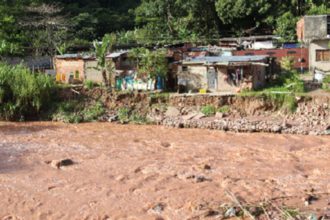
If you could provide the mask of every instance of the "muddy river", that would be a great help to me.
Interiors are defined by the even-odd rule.
[[[274,201],[306,211],[319,211],[328,207],[330,196],[330,137],[277,135],[267,134],[238,134],[207,130],[183,130],[152,126],[117,125],[105,123],[99,123],[72,125],[53,123],[0,123],[0,219],[175,219],[202,219],[203,213],[209,207],[233,202],[228,193],[233,194],[239,201],[252,204],[264,201]],[[51,160],[71,159],[75,164],[68,166],[63,166],[58,169],[52,165]],[[306,208],[302,199],[311,192],[319,199]]]

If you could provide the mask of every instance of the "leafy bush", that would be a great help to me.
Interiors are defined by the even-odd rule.
[[[282,110],[287,113],[294,113],[298,105],[296,98],[294,94],[284,94],[286,93],[281,94],[267,93],[269,94],[264,94],[266,98],[271,100],[273,102],[274,106],[277,106],[277,108]]]
[[[322,89],[329,91],[330,89],[330,76],[328,75],[329,76],[325,76],[325,78],[323,80],[322,85]]]
[[[230,109],[230,106],[226,105],[225,105],[221,107],[217,110],[217,111],[221,113],[229,113]]]
[[[89,122],[97,120],[97,119],[105,113],[105,109],[102,103],[98,102],[96,104],[84,110],[82,113],[84,121],[85,122]]]
[[[305,92],[304,82],[300,79],[299,74],[295,71],[284,71],[278,76],[276,80],[269,84],[269,87],[262,90],[262,92],[284,92],[301,93]]]
[[[294,64],[295,60],[293,56],[285,56],[287,57],[283,57],[280,62],[281,66],[282,69],[286,71],[293,71],[294,67]]]
[[[148,122],[147,118],[144,116],[138,113],[135,112],[129,117],[129,121],[134,124],[147,124]]]
[[[80,113],[82,107],[78,100],[73,100],[75,101],[68,101],[57,103],[52,111],[53,111],[52,116],[52,120],[65,122],[66,123],[79,123],[83,121],[83,119]]]
[[[128,123],[130,119],[129,115],[130,111],[130,109],[126,107],[123,107],[119,109],[117,113],[118,114],[118,118],[121,124],[122,123]]]
[[[84,83],[85,88],[90,89],[88,90],[92,90],[96,85],[93,81],[90,80],[86,80]]]
[[[0,63],[0,118],[7,120],[14,120],[23,119],[29,117],[34,117],[39,114],[41,110],[46,108],[50,102],[53,94],[53,89],[55,91],[56,85],[53,79],[48,76],[44,74],[33,74],[30,70],[26,68],[21,65],[15,66],[11,66],[6,64]]]
[[[282,107],[283,110],[289,113],[292,113],[296,111],[298,104],[295,96],[293,95],[285,95]]]
[[[67,123],[91,122],[96,120],[105,113],[105,110],[103,105],[99,102],[96,103],[86,107],[84,106],[84,102],[77,100],[73,100],[75,101],[68,101],[59,103],[55,108],[52,118],[53,120],[60,121]]]
[[[216,114],[216,108],[214,106],[210,105],[205,105],[207,106],[203,106],[201,109],[201,112],[206,116],[208,117]]]

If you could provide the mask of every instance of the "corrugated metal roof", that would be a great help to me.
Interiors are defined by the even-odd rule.
[[[127,51],[120,51],[118,52],[114,52],[108,55],[107,54],[107,58],[115,58],[120,57],[120,56],[125,54],[129,52]]]
[[[183,61],[183,63],[187,64],[192,63],[199,63],[203,64],[212,63],[219,63],[238,62],[256,62],[265,60],[265,59],[270,56],[260,55],[256,55],[258,56],[229,56],[207,57],[199,57],[188,60]]]
[[[92,59],[93,57],[92,55],[88,55],[76,54],[64,54],[62,55],[57,55],[56,58],[61,59]]]

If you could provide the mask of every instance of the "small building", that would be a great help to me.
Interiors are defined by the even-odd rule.
[[[103,77],[101,71],[97,66],[97,61],[95,57],[90,55],[72,54],[67,54],[63,55],[56,56],[54,60],[56,73],[56,80],[66,83],[73,83],[75,82],[80,83],[86,80],[90,80],[97,83],[103,83]],[[107,59],[112,59],[115,64],[116,74],[114,75],[120,76],[124,76],[130,73],[134,68],[134,63],[127,55],[127,51],[121,51],[119,52],[112,53],[107,56]]]
[[[268,65],[268,56],[220,56],[216,57],[201,57],[192,59],[184,60],[181,65],[178,74],[178,84],[186,87],[187,90],[193,91],[197,91],[201,89],[205,89],[214,92],[237,92],[246,89],[257,89],[265,86]]]
[[[272,66],[273,70],[272,72],[279,72],[281,69],[281,63],[280,65],[281,60],[285,57],[292,57],[294,61],[294,68],[300,72],[304,72],[309,70],[309,57],[308,48],[298,48],[293,47],[291,48],[281,48],[273,49],[251,50],[243,50],[233,51],[233,55],[236,56],[246,56],[261,55],[265,55],[270,57],[274,61],[274,65]]]
[[[297,24],[297,35],[299,40],[308,46],[309,50],[309,59],[310,71],[318,70],[323,72],[330,73],[330,15],[318,15],[314,16],[306,16],[300,19]]]
[[[89,61],[93,61],[94,59],[93,57],[89,56],[85,56],[78,54],[66,54],[64,55],[59,55],[54,58],[54,61],[56,73],[56,80],[62,82],[66,83],[81,82],[85,80],[85,76],[86,64]]]

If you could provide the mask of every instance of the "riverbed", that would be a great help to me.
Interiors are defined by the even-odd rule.
[[[193,219],[204,215],[208,209],[233,202],[230,194],[245,204],[257,204],[263,201],[274,201],[286,206],[298,208],[305,212],[320,212],[329,207],[330,191],[330,137],[269,134],[240,134],[198,129],[179,129],[153,126],[118,125],[107,123],[93,123],[72,125],[52,122],[18,123],[0,123],[0,219],[158,219]],[[75,164],[58,168],[51,165],[52,161],[70,159]],[[306,207],[303,200],[310,193],[318,197],[316,201]]]

